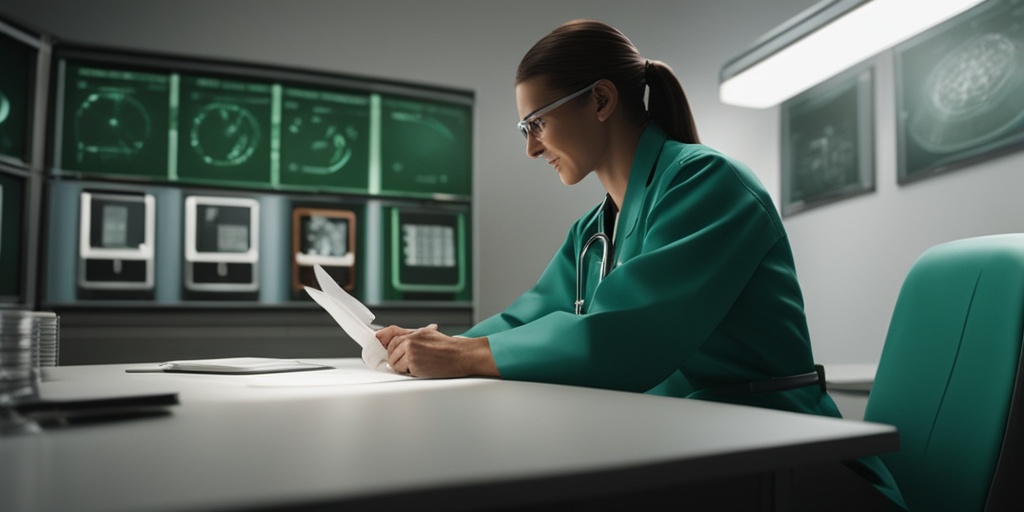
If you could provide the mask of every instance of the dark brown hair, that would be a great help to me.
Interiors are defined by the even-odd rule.
[[[532,78],[541,76],[546,79],[549,86],[568,94],[601,79],[611,80],[618,90],[621,107],[638,122],[644,120],[649,113],[652,122],[667,132],[670,138],[689,143],[699,142],[695,123],[684,90],[670,67],[662,62],[644,59],[629,39],[618,30],[602,22],[591,20],[574,20],[561,25],[537,42],[523,57],[516,74],[516,83]],[[649,87],[648,106],[644,105],[645,86]]]

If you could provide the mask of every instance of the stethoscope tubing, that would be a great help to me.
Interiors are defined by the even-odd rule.
[[[607,274],[608,270],[607,264],[611,245],[611,239],[603,232],[597,232],[589,238],[583,247],[578,258],[576,268],[576,299],[574,303],[574,311],[576,315],[582,314],[582,308],[584,303],[583,294],[584,263],[587,250],[596,242],[601,242],[602,246],[602,251],[599,275],[599,284]]]

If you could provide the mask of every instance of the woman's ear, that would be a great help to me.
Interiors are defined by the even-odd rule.
[[[594,87],[594,95],[596,100],[597,108],[596,112],[599,120],[604,121],[610,118],[617,105],[618,95],[617,87],[610,80],[600,80]]]

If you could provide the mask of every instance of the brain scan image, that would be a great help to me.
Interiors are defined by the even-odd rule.
[[[923,82],[919,106],[909,124],[909,133],[921,147],[934,153],[948,153],[979,146],[1001,137],[1024,120],[1024,95],[1019,93],[1024,85],[1024,49],[1019,41],[1001,32],[983,32],[967,39],[951,49],[932,67]]]

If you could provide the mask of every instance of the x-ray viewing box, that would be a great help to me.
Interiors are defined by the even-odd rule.
[[[154,284],[155,199],[151,194],[104,193],[84,191],[80,197],[80,214],[78,284],[80,288],[88,290],[153,290]]]
[[[257,200],[249,198],[190,196],[185,199],[185,255],[184,282],[186,290],[198,292],[254,292],[259,289],[258,266],[259,204]]]
[[[356,216],[353,211],[342,209],[298,207],[293,210],[292,220],[294,257],[293,262],[292,283],[293,293],[303,292],[304,286],[318,286],[313,269],[317,263],[346,290],[351,291],[355,288]]]

